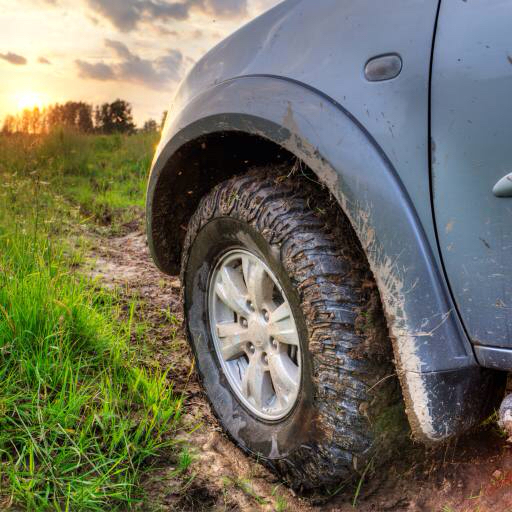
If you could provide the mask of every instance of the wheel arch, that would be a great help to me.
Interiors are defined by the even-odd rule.
[[[313,172],[320,183],[329,189],[350,221],[367,256],[378,286],[387,320],[410,423],[416,436],[427,441],[442,440],[467,428],[480,419],[484,406],[476,398],[469,402],[462,398],[468,393],[476,394],[492,377],[478,367],[418,216],[405,188],[386,156],[363,126],[340,105],[319,93],[298,83],[272,77],[252,76],[224,82],[194,98],[166,127],[153,164],[147,194],[147,225],[149,245],[156,263],[165,272],[173,271],[178,260],[180,235],[176,236],[176,230],[186,230],[186,222],[203,194],[218,182],[259,163],[280,162],[296,158]]]
[[[163,157],[164,162],[154,185],[148,189],[147,212],[148,238],[154,261],[164,273],[179,274],[181,251],[188,221],[198,206],[201,198],[217,184],[254,166],[276,162],[285,162],[293,156],[282,147],[268,139],[247,131],[238,131],[233,128],[205,133],[203,119],[195,126],[190,126],[180,135],[189,140],[175,150],[170,148],[170,158]],[[171,223],[174,229],[169,229]]]

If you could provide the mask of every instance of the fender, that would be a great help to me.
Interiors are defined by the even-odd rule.
[[[164,174],[173,171],[169,163],[184,144],[202,135],[226,131],[241,131],[268,139],[283,147],[305,163],[334,196],[351,222],[366,253],[380,292],[394,350],[397,370],[404,394],[409,421],[416,437],[425,441],[439,441],[466,429],[479,419],[484,403],[470,397],[475,390],[489,385],[489,373],[478,366],[445,283],[413,204],[390,161],[362,125],[338,103],[315,90],[289,79],[259,75],[241,77],[220,83],[193,98],[167,125],[153,163],[147,194],[147,229],[150,249],[157,264],[165,271],[165,248],[158,234],[161,222],[165,222],[154,208],[155,193]]]

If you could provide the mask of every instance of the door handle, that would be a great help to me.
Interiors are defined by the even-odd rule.
[[[500,197],[512,197],[512,173],[510,173],[500,179],[494,186],[492,191],[495,196]]]

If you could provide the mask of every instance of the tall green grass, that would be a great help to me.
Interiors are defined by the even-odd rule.
[[[50,181],[54,190],[60,194],[80,210],[84,217],[100,225],[108,227],[110,232],[117,233],[124,222],[129,222],[143,213],[147,175],[158,136],[154,134],[138,134],[133,136],[119,135],[99,135],[89,136],[62,130],[58,130],[46,136],[33,136],[21,135],[9,137],[0,137],[0,172],[27,176],[35,172],[42,181]]]
[[[181,399],[174,396],[165,372],[150,372],[139,366],[129,345],[133,315],[121,315],[121,306],[114,294],[100,289],[77,269],[82,257],[78,226],[83,222],[79,193],[92,187],[91,178],[108,179],[98,175],[94,155],[98,153],[111,162],[121,157],[116,153],[120,144],[147,147],[134,162],[128,158],[121,167],[121,176],[131,168],[135,176],[125,180],[134,183],[143,180],[142,169],[150,157],[147,144],[128,139],[119,141],[64,134],[48,138],[0,138],[0,509],[12,506],[32,510],[125,510],[141,498],[138,482],[151,457],[172,444],[181,413]],[[125,197],[124,210],[142,201],[140,189],[136,198]],[[76,183],[77,191],[66,189],[68,183]],[[124,197],[124,193],[113,184],[114,193]],[[110,173],[116,184],[114,163]]]

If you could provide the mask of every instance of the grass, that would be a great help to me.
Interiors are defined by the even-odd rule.
[[[234,487],[238,489],[243,492],[246,496],[250,497],[254,502],[260,506],[268,505],[269,501],[268,499],[264,497],[259,495],[255,490],[250,478],[234,477],[224,476],[224,488]]]
[[[187,451],[178,456],[173,435],[179,424],[182,406],[180,397],[175,396],[165,372],[140,367],[129,344],[133,328],[133,314],[122,314],[122,305],[115,294],[101,289],[79,271],[87,245],[87,232],[100,226],[115,232],[143,206],[146,175],[155,138],[148,136],[121,137],[85,136],[61,132],[45,137],[0,137],[0,357],[0,509],[11,507],[31,510],[126,510],[143,498],[138,485],[153,457],[166,448],[172,447],[184,471],[191,462]]]
[[[115,233],[119,231],[123,223],[131,221],[143,211],[147,176],[153,153],[157,143],[157,137],[153,134],[140,134],[132,136],[112,135],[87,136],[65,131],[57,131],[48,136],[24,136],[0,137],[0,173],[18,176],[28,176],[33,172],[44,182],[51,182],[53,189],[63,196],[72,206],[78,208],[84,219],[108,228],[110,232]]]
[[[278,486],[274,487],[273,492],[272,490],[272,495],[274,498],[274,507],[276,512],[286,512],[288,508],[288,504],[286,500],[282,495],[277,492],[280,486],[279,484]]]

